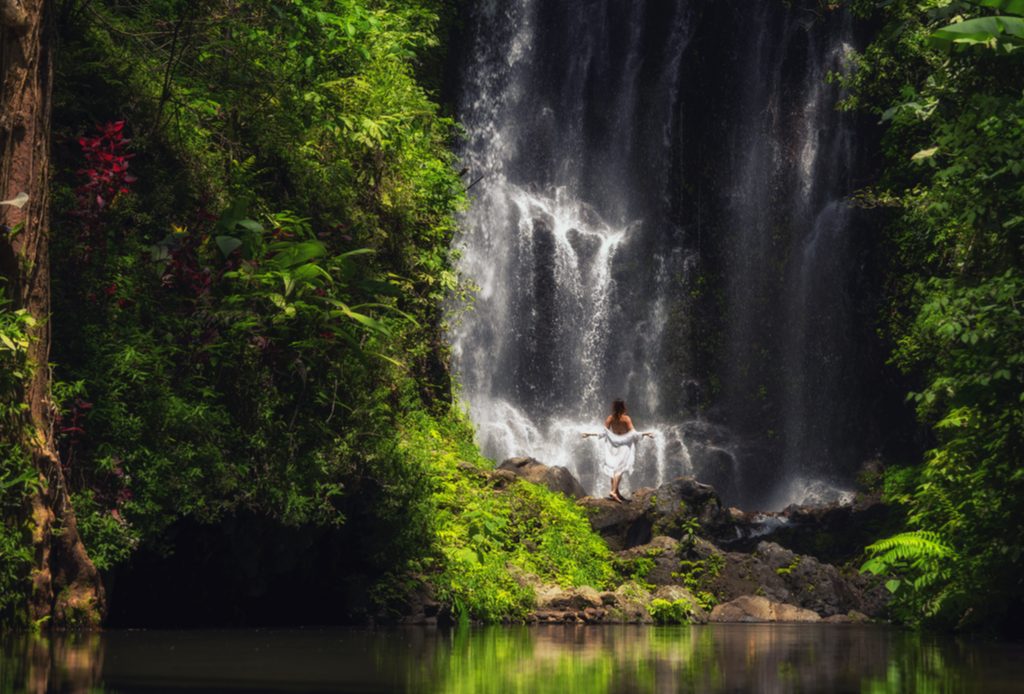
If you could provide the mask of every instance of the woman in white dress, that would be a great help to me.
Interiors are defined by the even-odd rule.
[[[612,405],[612,414],[606,418],[604,431],[599,433],[583,433],[583,438],[598,436],[607,440],[607,448],[605,458],[602,464],[602,471],[611,477],[611,491],[610,498],[620,502],[626,501],[619,492],[619,486],[623,475],[634,470],[636,444],[641,438],[654,436],[650,433],[642,433],[635,430],[631,419],[626,413],[626,407],[623,400],[615,400]]]

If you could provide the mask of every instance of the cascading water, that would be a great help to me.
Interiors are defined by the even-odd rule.
[[[843,476],[829,473],[838,445],[829,432],[849,411],[837,405],[849,339],[842,329],[844,314],[850,179],[855,163],[851,126],[833,109],[837,91],[824,82],[827,71],[841,69],[851,32],[848,19],[822,21],[805,8],[772,0],[719,2],[510,0],[478,3],[467,18],[471,33],[459,114],[468,134],[463,160],[475,182],[459,245],[461,272],[479,288],[472,309],[459,315],[452,333],[454,364],[484,452],[497,459],[522,454],[571,469],[591,493],[604,493],[608,482],[598,474],[599,443],[580,439],[581,432],[598,430],[612,398],[624,397],[639,428],[655,432],[655,441],[644,443],[628,487],[648,486],[685,473],[712,482],[733,503],[782,505]],[[707,64],[699,47],[716,31],[732,51],[716,65]],[[699,90],[718,68],[740,76],[732,90]],[[724,31],[729,12],[743,18],[755,40]],[[726,135],[713,143],[705,140],[715,127]],[[778,414],[761,418],[766,399]]]

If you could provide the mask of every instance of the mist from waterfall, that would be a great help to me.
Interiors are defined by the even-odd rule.
[[[522,455],[571,469],[591,493],[604,494],[609,484],[597,471],[602,444],[579,435],[599,430],[612,398],[625,398],[638,429],[654,431],[654,441],[644,441],[626,487],[652,486],[684,473],[714,483],[729,502],[777,505],[840,494],[827,460],[836,452],[828,430],[847,413],[836,401],[847,345],[843,263],[851,217],[846,201],[854,159],[852,127],[833,109],[838,91],[824,80],[829,70],[841,70],[850,43],[848,18],[822,26],[806,8],[761,0],[753,13],[737,0],[734,10],[751,16],[752,41],[733,36],[743,78],[734,101],[718,106],[730,131],[713,180],[692,163],[705,135],[687,128],[687,114],[703,97],[687,88],[694,75],[713,70],[690,45],[709,27],[708,2],[677,0],[673,2],[596,0],[583,6],[545,0],[478,3],[469,18],[471,40],[462,78],[459,118],[468,133],[462,159],[474,182],[460,240],[460,270],[478,289],[471,309],[458,315],[451,333],[454,364],[483,452],[496,460]],[[758,411],[759,377],[772,371],[779,423],[766,425]],[[713,333],[722,338],[719,373],[713,373],[696,346]],[[707,267],[718,263],[725,278],[711,304]],[[711,321],[695,319],[710,306],[720,314]]]

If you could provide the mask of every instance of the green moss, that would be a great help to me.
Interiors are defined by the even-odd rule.
[[[789,576],[796,567],[801,563],[801,558],[798,554],[787,567],[780,567],[775,570],[778,575],[782,577]]]

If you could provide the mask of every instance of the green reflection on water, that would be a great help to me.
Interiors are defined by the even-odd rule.
[[[450,647],[437,652],[429,670],[419,669],[409,679],[410,687],[439,693],[488,692],[722,692],[731,691],[788,692],[862,692],[872,694],[903,692],[1021,692],[1024,648],[1021,644],[977,644],[877,626],[824,625],[716,625],[708,627],[550,627],[480,630],[453,635]],[[422,686],[433,678],[436,686]]]
[[[710,652],[715,641],[710,629],[630,627],[596,629],[584,627],[521,627],[460,632],[453,636],[450,649],[437,652],[434,673],[444,673],[434,691],[455,694],[487,691],[542,692],[587,691],[591,692],[636,691],[655,691],[655,684],[669,675],[674,680],[692,682],[701,689],[713,688],[721,678],[715,669],[705,669],[701,652]],[[417,685],[430,680],[421,669],[410,680],[410,684]]]
[[[450,694],[493,692],[806,692],[1017,692],[1024,677],[1024,647],[1020,644],[976,644],[874,626],[832,625],[715,625],[699,627],[574,626],[502,627],[445,631],[422,629],[370,630],[325,630],[144,631],[52,636],[7,635],[0,643],[0,692],[125,692],[198,688],[204,691],[402,691]]]

